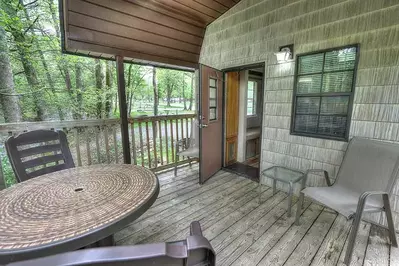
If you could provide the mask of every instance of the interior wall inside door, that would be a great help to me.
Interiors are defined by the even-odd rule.
[[[225,112],[226,116],[225,125],[225,159],[224,164],[225,166],[233,164],[237,161],[237,155],[238,133],[238,122],[239,98],[239,72],[228,72],[225,74],[226,90],[225,95],[226,99],[225,104]]]

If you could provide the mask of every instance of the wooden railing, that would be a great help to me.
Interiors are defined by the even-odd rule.
[[[59,121],[31,122],[0,124],[0,187],[4,186],[8,186],[15,183],[15,177],[8,160],[4,146],[4,143],[8,136],[14,135],[31,130],[46,129],[63,130],[67,135],[69,144],[74,161],[77,166],[96,164],[123,163],[122,145],[120,123],[120,119],[106,119],[102,120]],[[133,164],[141,165],[156,170],[163,170],[174,166],[174,145],[177,140],[189,137],[191,132],[191,124],[196,114],[185,114],[183,115],[157,116],[147,116],[132,118],[129,119],[130,128],[129,133],[131,155]],[[186,163],[185,158],[179,158],[178,164]]]

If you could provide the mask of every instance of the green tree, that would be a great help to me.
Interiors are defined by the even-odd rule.
[[[2,70],[0,73],[0,101],[2,108],[5,122],[19,122],[21,119],[21,115],[17,96],[15,90],[11,63],[8,55],[9,51],[8,49],[5,30],[0,25],[0,67]]]
[[[173,97],[179,97],[179,90],[182,84],[182,76],[184,72],[170,69],[159,69],[159,73],[158,78],[160,91],[161,91],[163,96],[166,98],[167,106],[171,108],[171,102]]]
[[[37,72],[35,58],[32,57],[33,51],[32,43],[34,42],[35,36],[29,34],[31,28],[35,26],[37,19],[32,22],[22,15],[24,13],[25,7],[22,0],[10,0],[8,1],[2,0],[0,7],[2,11],[2,19],[1,23],[5,30],[11,34],[13,38],[15,47],[18,53],[20,61],[22,64],[24,74],[28,83],[33,100],[34,105],[33,108],[36,115],[35,120],[45,120],[47,117],[47,112],[43,94],[44,90],[40,83]]]

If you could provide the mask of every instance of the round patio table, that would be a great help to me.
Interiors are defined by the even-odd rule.
[[[72,168],[37,177],[15,185],[7,189],[0,191],[0,264],[50,255],[62,252],[74,250],[84,247],[111,235],[139,217],[153,204],[159,194],[159,185],[157,177],[149,170],[141,166],[129,165],[92,165],[94,166]]]

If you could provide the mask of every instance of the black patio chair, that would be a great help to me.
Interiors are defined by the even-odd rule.
[[[35,177],[45,174],[61,170],[75,167],[71,153],[68,144],[66,135],[63,131],[41,130],[36,130],[20,134],[16,136],[11,136],[6,140],[5,145],[10,162],[18,182],[22,182]]]
[[[175,242],[166,243],[148,244],[132,246],[125,246],[87,249],[76,251],[25,261],[11,263],[7,266],[62,266],[96,265],[107,266],[113,265],[156,266],[210,266],[215,266],[215,254],[208,240],[202,234],[200,225],[197,221],[190,224],[190,235],[186,240]]]

